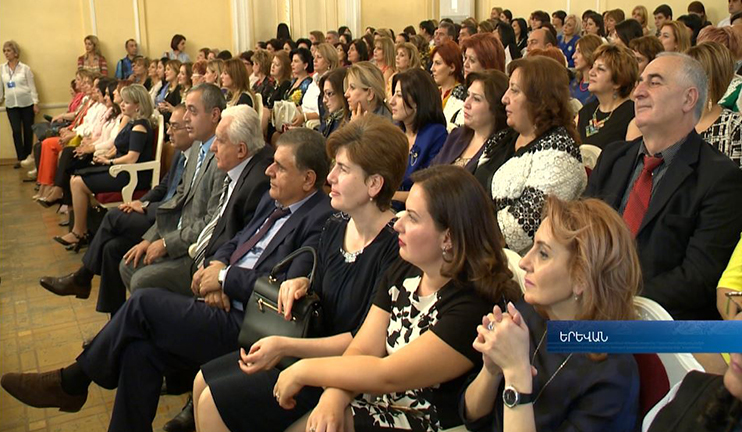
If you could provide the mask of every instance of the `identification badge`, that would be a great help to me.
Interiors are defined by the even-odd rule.
[[[14,81],[10,81],[7,83],[7,87],[10,88],[14,88],[16,85]]]

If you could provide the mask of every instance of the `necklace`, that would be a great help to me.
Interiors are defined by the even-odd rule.
[[[599,109],[600,105],[599,102],[594,112],[585,129],[586,137],[589,137],[598,133],[600,130],[608,121],[617,107],[613,107],[610,111],[607,117],[601,120],[597,120],[597,113]]]
[[[571,358],[574,353],[570,353],[568,357],[564,360],[554,373],[551,376],[544,385],[539,392],[533,402],[535,404],[542,394],[546,388]],[[546,332],[545,331],[533,355],[532,359],[531,364],[533,364],[537,353],[541,346],[546,336]]]
[[[578,83],[579,88],[581,92],[585,92],[588,91],[589,83],[585,83],[584,80]],[[584,88],[583,89],[583,84],[585,84]]]
[[[339,249],[346,263],[354,263],[357,259],[358,256],[362,254],[365,248],[362,248],[359,250],[351,253],[344,250],[342,246]]]

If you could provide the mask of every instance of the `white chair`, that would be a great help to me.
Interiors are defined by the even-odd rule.
[[[688,372],[692,370],[705,371],[702,365],[689,353],[657,353],[665,368],[671,387],[680,382]],[[634,298],[634,303],[639,319],[650,321],[654,320],[661,321],[673,321],[672,317],[663,307],[653,300],[644,297],[638,296]]]
[[[129,182],[121,191],[121,196],[120,201],[117,199],[98,200],[98,203],[105,208],[115,208],[123,202],[129,202],[133,200],[138,181],[138,172],[143,171],[152,170],[152,181],[150,189],[158,185],[160,180],[161,159],[165,138],[164,123],[164,118],[156,111],[155,117],[157,124],[157,140],[154,160],[129,164],[114,165],[109,168],[109,174],[113,177],[117,177],[120,173],[125,172],[129,173]],[[98,199],[101,194],[97,194],[95,199]]]
[[[513,278],[519,285],[522,291],[525,292],[525,271],[519,267],[519,263],[521,256],[517,253],[509,249],[505,248],[503,250],[505,254],[508,261],[508,266],[513,273]]]
[[[466,432],[469,430],[463,425],[440,431],[443,432]]]
[[[602,150],[598,147],[593,145],[587,144],[583,144],[580,146],[580,150],[583,161],[584,166],[592,170],[595,166]]]

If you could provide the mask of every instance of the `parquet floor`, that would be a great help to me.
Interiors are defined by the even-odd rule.
[[[108,320],[107,316],[95,311],[98,277],[93,280],[93,292],[88,300],[56,296],[39,287],[38,280],[43,275],[62,275],[75,270],[80,266],[82,255],[69,252],[53,241],[52,237],[66,232],[57,223],[67,216],[56,215],[54,208],[45,209],[30,199],[34,192],[32,183],[22,183],[21,179],[26,170],[15,170],[10,166],[0,166],[0,374],[18,371],[28,372],[35,371],[43,372],[63,367],[71,363],[80,352],[82,341],[96,334]],[[60,412],[55,409],[38,409],[25,406],[0,389],[0,432],[43,431],[54,432],[79,431],[90,432],[107,431],[115,393],[92,384],[90,388],[88,401],[81,411],[73,414]],[[185,401],[185,396],[162,396],[160,402],[157,417],[153,425],[155,431],[160,431],[164,423],[179,412]]]

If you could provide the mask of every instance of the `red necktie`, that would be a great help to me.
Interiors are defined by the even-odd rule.
[[[250,238],[236,249],[230,257],[230,265],[233,265],[237,262],[259,242],[271,228],[277,220],[290,213],[289,207],[283,208],[276,207],[261,228]]]
[[[623,214],[623,218],[634,236],[636,236],[647,211],[650,200],[652,189],[652,173],[664,160],[660,157],[653,157],[644,155],[644,166],[631,191],[625,208]]]

